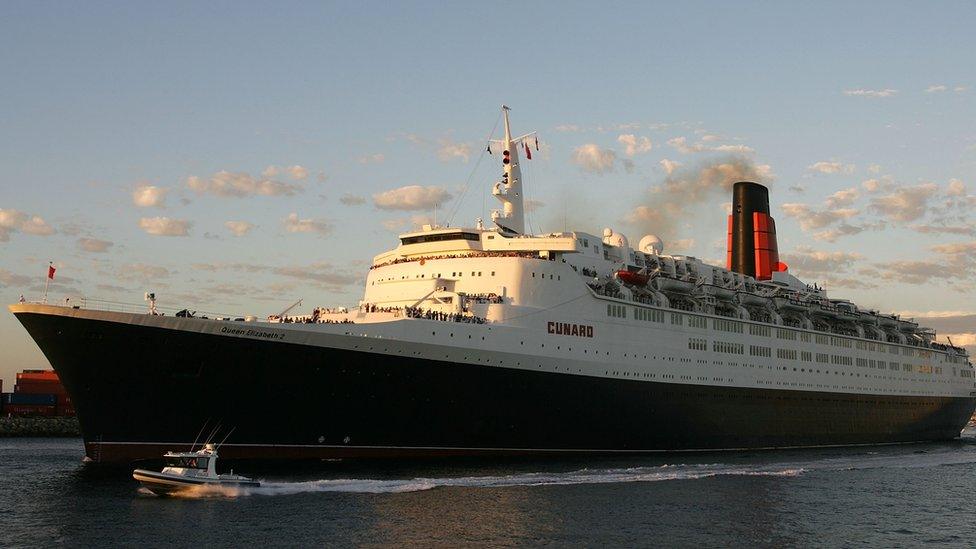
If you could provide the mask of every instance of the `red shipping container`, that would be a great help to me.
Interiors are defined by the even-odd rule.
[[[19,393],[26,393],[59,394],[64,394],[67,392],[60,383],[40,382],[19,382],[15,385],[14,392]]]

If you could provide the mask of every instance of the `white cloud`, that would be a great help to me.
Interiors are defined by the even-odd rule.
[[[186,220],[163,217],[153,217],[151,218],[141,218],[139,224],[140,228],[150,235],[163,236],[188,236],[188,230],[193,224]]]
[[[316,233],[323,236],[329,234],[332,229],[331,224],[323,220],[317,219],[300,219],[297,213],[290,213],[283,221],[284,226],[286,231],[290,233]]]
[[[186,186],[198,194],[210,194],[221,197],[243,197],[259,195],[266,196],[290,196],[302,191],[302,187],[297,185],[277,181],[267,178],[262,179],[256,178],[246,173],[235,173],[221,170],[208,179],[195,176],[191,176],[186,179]]]
[[[925,89],[925,93],[933,93],[944,92],[948,90],[948,87],[944,85],[931,85]]]
[[[642,136],[638,137],[633,134],[620,134],[617,139],[620,144],[624,145],[626,155],[631,157],[643,153],[650,151],[652,148],[652,143],[649,138]]]
[[[807,204],[799,203],[786,203],[781,205],[781,209],[787,216],[796,219],[800,224],[802,230],[812,230],[824,228],[834,223],[850,219],[859,212],[855,209],[816,210]]]
[[[102,253],[107,252],[109,248],[113,246],[113,242],[92,238],[79,238],[77,241],[78,247],[84,251],[94,253]]]
[[[574,151],[570,161],[577,165],[584,171],[597,174],[603,174],[613,171],[616,160],[616,153],[609,149],[602,149],[598,145],[590,143],[579,146]]]
[[[271,178],[276,177],[279,173],[279,168],[274,165],[270,165],[264,169],[261,173],[262,176],[266,178]]]
[[[146,184],[141,184],[135,188],[132,194],[132,199],[135,206],[142,207],[163,207],[165,199],[168,189]]]
[[[870,202],[870,208],[893,221],[903,222],[916,220],[926,213],[928,201],[938,190],[938,186],[933,183],[925,183],[915,186],[898,188],[886,195],[873,197]]]
[[[858,88],[860,89],[854,89],[844,90],[844,95],[851,96],[856,96],[874,98],[884,98],[893,96],[897,94],[898,90],[888,88],[880,90],[868,89]]]
[[[364,204],[366,201],[366,199],[360,196],[349,193],[346,193],[341,196],[339,200],[343,205],[351,206]]]
[[[849,174],[854,172],[855,166],[851,164],[844,165],[844,164],[834,161],[820,161],[811,165],[806,168],[810,171],[818,172],[824,174],[830,174],[845,173]]]
[[[717,135],[711,134],[707,134],[700,137],[700,141],[705,142],[713,142],[722,140],[722,137]]]
[[[18,232],[39,236],[48,236],[56,233],[55,229],[49,225],[42,217],[28,214],[14,209],[0,209],[0,242],[4,242],[9,241],[10,234]]]
[[[959,85],[961,86],[954,86],[953,91],[957,93],[961,93],[966,91],[970,88],[967,86]]]
[[[385,162],[385,155],[381,153],[375,153],[373,154],[365,155],[358,158],[358,162],[365,165],[368,164],[379,164]]]
[[[308,176],[308,170],[304,167],[300,165],[293,165],[286,168],[286,170],[290,177],[294,180],[305,180]]]
[[[428,210],[438,205],[442,205],[451,199],[452,195],[443,187],[431,186],[410,185],[374,194],[372,196],[374,204],[377,208],[385,210]]]
[[[556,132],[573,133],[582,131],[582,128],[580,126],[573,124],[562,124],[555,127],[554,129]]]
[[[659,163],[664,169],[666,174],[670,176],[675,170],[682,165],[680,162],[674,161],[667,159],[662,159]]]
[[[727,144],[709,148],[709,150],[719,152],[746,153],[750,153],[754,152],[754,149],[745,145],[740,145]]]
[[[223,225],[229,230],[236,236],[239,237],[244,236],[251,230],[256,226],[248,222],[244,221],[228,221]]]
[[[852,205],[859,197],[859,191],[855,188],[849,188],[847,189],[839,190],[828,197],[825,202],[829,208],[838,208]]]
[[[166,278],[170,276],[171,272],[164,267],[157,266],[140,263],[130,263],[121,266],[119,272],[119,278],[131,280],[149,280],[153,279]]]
[[[467,143],[456,143],[446,139],[440,139],[437,151],[437,155],[440,160],[446,162],[456,158],[461,158],[464,162],[468,162],[471,154],[471,145]]]

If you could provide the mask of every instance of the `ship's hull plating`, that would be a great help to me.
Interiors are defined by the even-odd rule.
[[[896,443],[956,438],[974,410],[974,398],[872,395],[675,384],[543,372],[230,337],[51,314],[22,312],[16,314],[55,368],[75,404],[90,460],[117,461],[159,457],[164,451],[189,447],[205,422],[235,429],[231,440],[220,450],[225,458],[311,458],[644,452]]]

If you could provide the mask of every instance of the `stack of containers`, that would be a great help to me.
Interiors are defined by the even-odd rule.
[[[25,370],[16,375],[16,384],[13,392],[9,396],[9,404],[18,408],[8,408],[5,397],[4,415],[28,415],[73,416],[75,413],[71,400],[59,379],[57,373],[52,370]]]

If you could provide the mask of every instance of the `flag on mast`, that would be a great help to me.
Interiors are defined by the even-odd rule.
[[[531,151],[528,145],[528,144],[523,141],[523,143],[526,154],[527,159],[530,160],[532,159]]]
[[[56,268],[53,266],[53,262],[50,262],[49,265],[47,276],[48,279],[53,280],[55,277]]]

